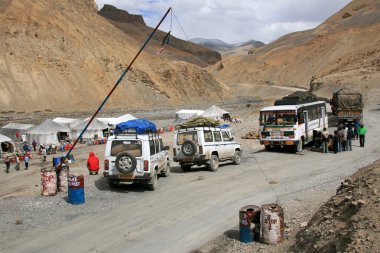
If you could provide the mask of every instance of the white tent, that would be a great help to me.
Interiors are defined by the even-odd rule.
[[[8,136],[2,135],[0,133],[0,154],[8,152],[14,152],[14,148],[15,146],[11,138],[7,137]]]
[[[128,121],[137,118],[130,114],[126,114],[116,118],[99,118],[97,119],[108,125],[116,125],[120,123]]]
[[[62,125],[64,125],[70,128],[71,129],[75,127],[75,126],[79,124],[84,120],[69,118],[56,117],[58,118],[54,118],[53,121]]]
[[[44,122],[27,132],[27,138],[29,143],[32,143],[33,139],[39,144],[43,144],[47,145],[52,144],[59,144],[58,138],[58,134],[63,133],[67,134],[67,136],[70,132],[70,129],[66,126],[59,124],[55,122],[50,119],[46,119]]]
[[[109,128],[109,126],[101,121],[99,119],[95,118],[88,127],[82,136],[83,139],[94,139],[95,137],[100,138],[104,138],[103,131],[104,130],[108,128]],[[81,123],[74,127],[74,131],[75,129],[77,133],[76,137],[79,137],[80,134],[88,123],[90,119],[86,119]]]
[[[205,111],[201,110],[189,110],[185,109],[176,112],[176,121],[178,124],[182,123],[182,122],[194,117],[199,116]]]
[[[218,107],[219,106],[213,105],[205,111],[204,112],[201,116],[209,118],[217,119],[218,120],[222,119],[224,114],[229,114],[229,112]]]
[[[31,124],[12,123],[11,123],[6,124],[8,125],[3,126],[0,130],[1,134],[2,134],[10,138],[14,141],[21,141],[20,138],[16,138],[16,134],[18,133],[21,135],[26,134],[26,132],[32,129],[32,128],[36,126]]]

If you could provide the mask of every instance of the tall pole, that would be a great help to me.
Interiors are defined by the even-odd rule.
[[[115,84],[111,90],[100,105],[86,125],[84,129],[82,131],[79,136],[75,141],[73,145],[69,150],[59,165],[58,168],[59,169],[69,156],[72,151],[84,133],[102,108],[110,97],[114,91],[121,82],[124,77],[133,64],[140,54],[142,52],[153,36],[158,29],[161,24],[167,16],[171,10],[171,7],[170,7],[157,25],[138,52],[131,62],[124,71]]]

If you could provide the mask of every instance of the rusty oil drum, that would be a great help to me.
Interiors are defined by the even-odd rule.
[[[84,179],[83,175],[68,174],[68,200],[70,204],[76,205],[85,203],[84,186]]]
[[[254,241],[259,241],[260,235],[260,207],[253,205],[249,205],[242,207],[239,211],[239,240],[242,242],[246,243],[250,243]]]
[[[41,195],[46,196],[53,196],[57,194],[57,178],[56,171],[54,167],[50,168],[42,168],[41,171]]]
[[[276,204],[267,204],[261,206],[261,241],[266,244],[276,244],[281,243],[284,239],[284,213],[282,207]]]

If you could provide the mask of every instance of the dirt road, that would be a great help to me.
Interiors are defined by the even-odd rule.
[[[0,248],[5,252],[106,252],[164,252],[168,253],[189,252],[199,247],[220,234],[238,225],[238,209],[249,204],[259,205],[278,201],[281,204],[293,199],[297,191],[297,201],[324,201],[334,192],[342,177],[350,175],[358,169],[378,159],[380,154],[377,141],[380,136],[380,106],[365,113],[365,121],[368,131],[365,148],[360,148],[356,140],[354,144],[354,151],[335,154],[323,154],[305,150],[300,154],[277,152],[265,152],[256,140],[241,140],[244,150],[244,160],[240,166],[225,164],[215,173],[202,169],[196,169],[188,173],[183,173],[177,165],[172,162],[172,174],[167,178],[160,178],[157,191],[151,192],[147,191],[142,187],[127,186],[117,190],[110,190],[101,177],[86,177],[86,204],[78,206],[72,206],[65,201],[65,193],[49,198],[32,195],[22,198],[22,203],[15,197],[1,198],[0,203],[3,214],[0,222],[6,225],[1,229]],[[302,194],[304,189],[311,189],[323,186],[323,194]],[[24,220],[22,225],[15,225],[15,218]],[[79,170],[80,160],[72,168]],[[39,178],[36,171],[33,183]],[[172,136],[166,136],[170,143]],[[100,153],[102,147],[96,147]],[[37,201],[40,206],[34,206]]]

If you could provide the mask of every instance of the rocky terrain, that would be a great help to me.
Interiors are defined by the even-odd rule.
[[[74,0],[52,1],[48,0],[36,1],[6,0],[0,2],[0,51],[0,85],[2,89],[0,96],[0,111],[5,112],[13,111],[20,112],[47,111],[69,111],[84,110],[96,107],[111,89],[122,73],[138,51],[152,29],[145,27],[137,34],[132,32],[128,34],[114,25],[110,20],[99,15],[94,0]],[[160,56],[156,55],[165,33],[159,33],[154,42],[147,47],[107,104],[111,108],[119,107],[138,108],[143,106],[168,104],[179,105],[194,103],[206,99],[213,100],[230,97],[228,88],[217,82],[214,77],[205,70],[190,62],[205,66],[210,62],[217,62],[221,55],[196,45],[192,49],[189,43],[177,43],[188,50],[184,52],[181,47],[165,50]],[[172,52],[177,56],[170,59]]]

